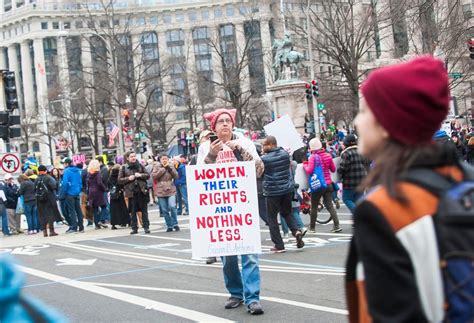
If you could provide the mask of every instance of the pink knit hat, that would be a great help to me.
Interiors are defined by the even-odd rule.
[[[234,127],[235,123],[236,109],[229,109],[221,108],[209,113],[204,114],[204,118],[209,122],[212,130],[214,131],[215,129],[216,122],[220,115],[225,114],[229,115],[232,121]]]

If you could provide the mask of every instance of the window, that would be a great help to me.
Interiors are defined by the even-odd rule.
[[[145,18],[143,17],[139,17],[141,18],[137,18],[136,21],[136,25],[139,26],[144,26],[145,24]]]
[[[177,14],[176,15],[176,22],[184,22],[185,18],[184,20],[184,15],[181,13]]]
[[[48,29],[48,22],[41,22],[41,29],[45,30]]]
[[[76,29],[80,29],[83,28],[83,22],[81,21],[76,21],[75,23]]]
[[[206,55],[211,53],[209,44],[204,43],[199,43],[201,44],[195,44],[194,47],[195,55]]]
[[[250,13],[250,9],[248,7],[244,6],[240,6],[239,9],[239,11],[240,15],[244,16]]]
[[[208,20],[209,18],[209,11],[207,10],[205,10],[201,12],[201,16],[203,20]]]
[[[219,7],[218,9],[215,9],[214,12],[214,18],[217,18],[222,17],[222,11]]]
[[[108,26],[108,24],[106,20],[101,20],[99,24],[101,28],[107,28]]]
[[[212,70],[211,66],[211,59],[209,58],[205,58],[197,60],[196,61],[196,67],[199,72],[202,71],[208,71]]]
[[[63,28],[66,29],[70,29],[71,27],[71,23],[69,22],[64,22],[63,24]]]
[[[196,21],[197,19],[197,13],[194,11],[193,11],[189,13],[188,16],[190,21]]]
[[[169,15],[164,15],[163,18],[164,23],[168,24],[171,23],[171,16]]]
[[[181,29],[177,29],[175,30],[171,30],[166,32],[166,36],[167,42],[182,41],[184,40],[184,34],[182,30]]]
[[[53,22],[52,24],[52,28],[55,29],[59,29],[59,22]]]
[[[230,24],[228,24],[220,27],[220,31],[221,37],[225,37],[232,36],[234,33],[234,26]]]
[[[227,16],[234,16],[234,7],[232,5],[228,5],[226,8],[226,12]]]
[[[193,33],[193,39],[197,40],[198,39],[205,39],[209,38],[208,33],[208,28],[206,27],[196,27],[198,28],[194,28]]]
[[[151,16],[149,20],[150,24],[154,25],[158,25],[158,21],[159,21],[157,16],[153,16],[152,18]]]

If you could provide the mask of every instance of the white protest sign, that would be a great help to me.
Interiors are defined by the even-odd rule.
[[[286,115],[264,126],[265,131],[267,135],[271,135],[275,137],[277,141],[278,145],[286,149],[289,148],[293,152],[302,147],[304,147],[304,144],[293,123],[289,116]]]
[[[216,256],[237,255],[261,253],[260,221],[259,219],[255,164],[253,161],[243,162],[224,163],[192,166],[187,166],[187,179],[188,201],[190,208],[190,224],[192,251],[193,258]]]

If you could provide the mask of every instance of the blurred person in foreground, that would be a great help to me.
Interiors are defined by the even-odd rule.
[[[359,134],[358,149],[361,155],[375,162],[364,183],[368,193],[356,207],[354,215],[355,228],[346,268],[346,290],[350,322],[441,322],[445,316],[443,286],[436,232],[433,217],[437,209],[438,197],[419,186],[402,180],[408,170],[416,168],[431,169],[455,181],[461,181],[464,175],[459,166],[459,161],[446,146],[435,145],[432,140],[433,135],[447,115],[449,103],[448,77],[443,63],[430,57],[420,57],[408,62],[382,68],[371,72],[361,88],[362,95],[359,112],[354,122]]]

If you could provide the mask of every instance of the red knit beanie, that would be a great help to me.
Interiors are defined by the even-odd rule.
[[[406,145],[416,145],[430,142],[434,133],[439,129],[449,110],[449,102],[448,77],[444,66],[442,62],[431,57],[423,56],[405,63],[384,67],[371,72],[361,88],[362,93],[375,117],[392,138]]]

